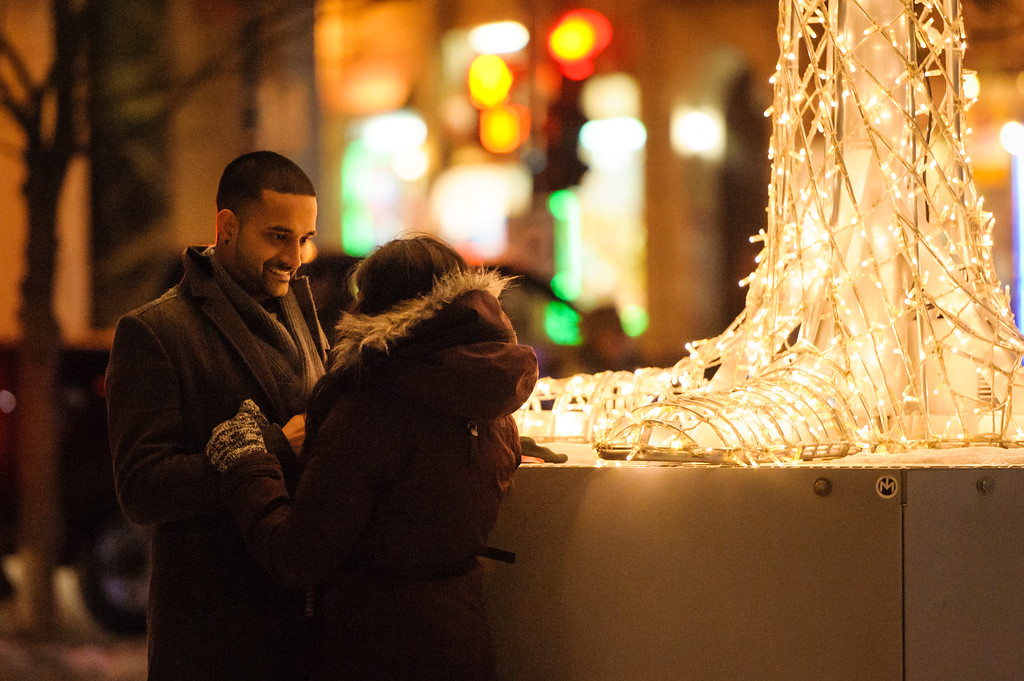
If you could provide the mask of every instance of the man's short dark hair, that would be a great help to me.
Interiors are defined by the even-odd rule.
[[[305,172],[294,162],[275,152],[269,151],[255,151],[241,155],[229,163],[223,171],[219,184],[216,199],[217,210],[229,209],[238,216],[250,204],[261,200],[264,189],[282,193],[316,197],[316,193],[312,182]]]

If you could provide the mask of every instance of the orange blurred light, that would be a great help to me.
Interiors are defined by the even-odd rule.
[[[506,101],[513,82],[513,77],[510,69],[502,58],[493,54],[484,54],[476,57],[470,65],[468,73],[468,86],[472,103],[479,109],[485,109],[493,107]]]
[[[530,119],[528,110],[523,106],[511,104],[504,104],[498,106],[482,110],[480,114],[480,140],[483,147],[493,153],[508,153],[516,149],[529,134]]]

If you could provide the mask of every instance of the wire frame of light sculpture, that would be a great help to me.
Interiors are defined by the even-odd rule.
[[[976,191],[967,152],[962,62],[965,46],[962,16],[955,1],[849,0],[781,0],[778,34],[781,54],[773,80],[774,93],[768,225],[755,271],[744,282],[748,287],[745,309],[720,336],[689,344],[689,354],[669,370],[648,369],[635,374],[637,389],[625,389],[626,377],[618,376],[618,404],[606,409],[597,393],[575,396],[574,404],[589,406],[588,436],[601,458],[749,464],[780,463],[841,456],[861,450],[901,452],[925,448],[1024,445],[1021,365],[1024,345],[990,257],[992,220]],[[567,385],[599,382],[597,376],[573,378]],[[560,400],[556,389],[536,402]]]

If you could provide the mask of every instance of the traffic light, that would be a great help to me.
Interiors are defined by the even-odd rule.
[[[544,125],[546,163],[544,167],[534,178],[534,187],[536,192],[552,192],[578,185],[588,166],[580,160],[578,153],[580,128],[588,121],[580,106],[581,82],[564,77],[557,98],[549,104]]]
[[[590,76],[594,70],[593,59],[610,44],[613,30],[608,19],[599,12],[589,9],[576,9],[564,14],[549,33],[548,44],[549,53],[558,64],[564,76],[572,80],[582,80]]]
[[[467,83],[471,101],[479,111],[479,138],[482,146],[493,153],[508,153],[515,150],[529,134],[530,116],[526,107],[509,102],[514,76],[506,61],[496,54],[480,54],[471,62],[467,76]]]
[[[508,100],[513,81],[512,73],[505,61],[500,56],[493,54],[483,54],[478,56],[471,62],[467,77],[467,83],[471,99],[475,107],[482,110],[499,105]]]
[[[482,146],[493,153],[507,153],[516,149],[528,133],[529,127],[529,111],[524,106],[513,104],[500,104],[480,111],[479,133]]]
[[[612,26],[605,16],[593,9],[574,9],[562,15],[549,32],[547,43],[549,54],[558,65],[562,78],[557,97],[548,106],[544,129],[546,141],[546,165],[535,177],[535,190],[543,192],[552,192],[578,185],[588,167],[578,156],[579,134],[587,119],[581,108],[580,97],[583,82],[594,73],[594,60],[610,43],[612,36]]]

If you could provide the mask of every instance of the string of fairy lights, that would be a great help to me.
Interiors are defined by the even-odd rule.
[[[544,379],[520,414],[521,431],[536,438],[590,441],[602,458],[709,462],[753,465],[840,456],[858,451],[891,451],[983,445],[1024,446],[1023,338],[1014,324],[1007,291],[1001,288],[991,257],[992,221],[974,187],[966,139],[963,55],[967,45],[957,0],[781,0],[778,33],[780,55],[773,83],[771,162],[767,231],[756,237],[764,243],[754,272],[742,282],[748,287],[745,309],[721,335],[687,345],[688,355],[672,367]]]

